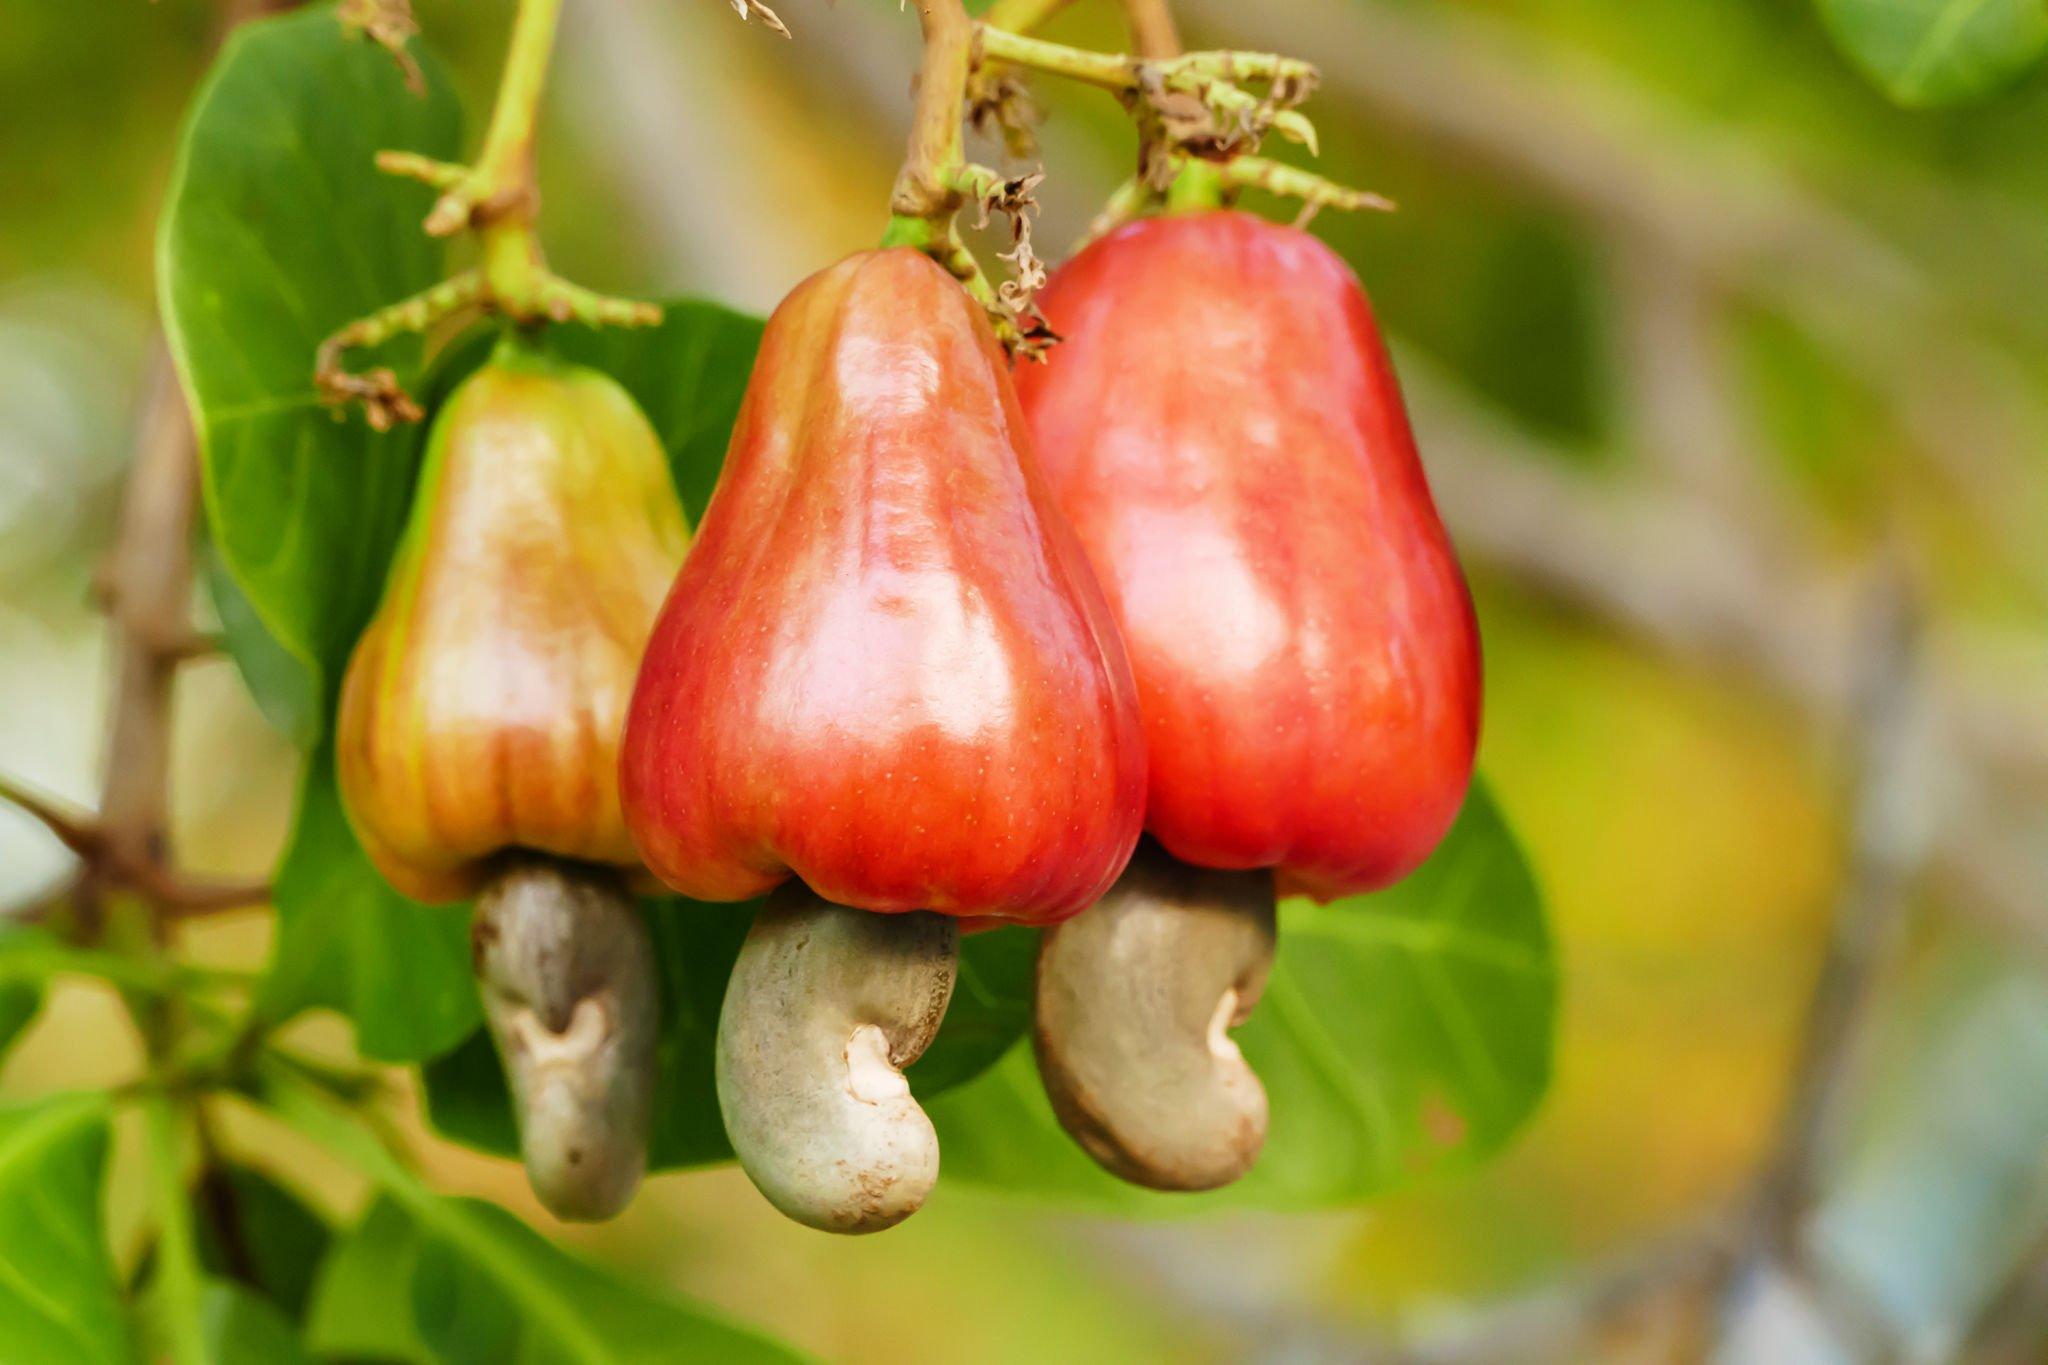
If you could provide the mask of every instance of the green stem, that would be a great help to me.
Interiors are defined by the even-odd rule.
[[[1166,198],[1166,211],[1174,214],[1208,211],[1221,207],[1223,199],[1224,177],[1220,168],[1215,164],[1194,158],[1184,158],[1169,187]]]
[[[481,251],[480,271],[488,294],[512,317],[529,318],[539,314],[539,290],[544,274],[543,257],[535,228],[538,212],[538,192],[535,180],[535,136],[562,0],[520,0],[490,122],[471,177],[457,196],[463,221],[478,225]]]
[[[1255,156],[1241,156],[1213,169],[1223,186],[1233,190],[1256,188],[1279,196],[1299,199],[1312,209],[1327,207],[1348,210],[1393,211],[1397,206],[1384,196],[1344,186],[1307,170]]]
[[[975,29],[960,0],[922,0],[919,11],[923,40],[918,92],[907,152],[892,193],[891,206],[893,217],[922,219],[937,229],[950,222],[962,199],[951,183],[952,174],[965,163],[961,126],[964,95],[973,60]],[[892,223],[888,236],[899,231]]]
[[[403,151],[380,151],[376,163],[385,172],[422,181],[444,191],[425,221],[426,232],[439,237],[474,229],[481,249],[477,266],[343,327],[322,342],[315,356],[315,386],[329,403],[361,402],[373,427],[380,430],[425,416],[388,367],[353,374],[342,363],[347,350],[375,345],[401,332],[422,332],[465,308],[476,305],[522,323],[580,321],[593,326],[658,324],[661,311],[653,305],[603,296],[565,281],[548,270],[537,232],[539,197],[535,176],[535,136],[563,0],[520,0],[488,128],[474,164],[464,168]]]
[[[1277,54],[1228,51],[1203,51],[1154,60],[1141,59],[1122,54],[1094,52],[983,25],[979,32],[982,56],[1086,83],[1118,94],[1138,90],[1148,66],[1165,80],[1262,81],[1314,82],[1317,74],[1314,64]]]
[[[530,191],[533,177],[534,139],[540,101],[544,91],[562,0],[519,0],[506,60],[483,145],[476,162],[476,171],[500,191]]]
[[[882,235],[882,247],[908,246],[925,253],[952,274],[985,310],[1005,347],[1025,344],[1027,337],[1004,312],[995,289],[959,235],[954,219],[966,199],[1002,182],[1001,175],[966,162],[961,125],[967,84],[974,64],[977,29],[960,0],[920,0],[923,47],[917,98],[906,156],[895,183],[891,201],[892,216]]]
[[[180,1114],[173,1100],[165,1094],[152,1094],[144,1101],[150,1201],[157,1229],[153,1290],[156,1308],[165,1331],[167,1356],[178,1365],[208,1365],[209,1358],[202,1327],[202,1282],[189,1200],[179,1160]]]

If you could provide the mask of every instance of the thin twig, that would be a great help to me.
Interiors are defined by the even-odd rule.
[[[109,716],[105,776],[96,829],[103,857],[88,859],[74,898],[80,931],[95,937],[103,918],[105,896],[130,880],[135,869],[164,866],[168,822],[169,700],[173,678],[184,652],[169,643],[189,639],[193,567],[192,542],[198,483],[197,453],[190,420],[166,350],[159,339],[152,352],[145,402],[136,437],[136,452],[105,577],[116,681]]]
[[[1852,730],[1853,758],[1848,863],[1821,974],[1812,999],[1776,1143],[1757,1184],[1743,1256],[1730,1267],[1725,1288],[1731,1321],[1746,1288],[1776,1269],[1801,1281],[1818,1277],[1801,1240],[1858,1071],[1853,1065],[1926,842],[1914,793],[1919,784],[1918,621],[1914,597],[1901,572],[1892,567],[1873,591]],[[1844,1331],[1862,1328],[1865,1315],[1835,1310],[1823,1294],[1816,1302]]]

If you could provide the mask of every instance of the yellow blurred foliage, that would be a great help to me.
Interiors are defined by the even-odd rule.
[[[1331,1292],[1349,1312],[1377,1315],[1430,1300],[1505,1291],[1561,1261],[1614,1249],[1711,1206],[1748,1175],[1771,1131],[1821,949],[1838,849],[1822,764],[1804,748],[1793,716],[1720,680],[1677,669],[1592,629],[1560,620],[1522,600],[1483,602],[1489,675],[1483,763],[1531,857],[1551,909],[1564,977],[1554,1087],[1528,1130],[1501,1160],[1473,1176],[1393,1198],[1371,1214]]]

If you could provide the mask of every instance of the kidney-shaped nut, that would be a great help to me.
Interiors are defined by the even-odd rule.
[[[1277,943],[1273,873],[1218,871],[1182,865],[1147,840],[1114,888],[1097,905],[1045,933],[1038,961],[1034,1045],[1045,1090],[1062,1125],[1099,1164],[1129,1182],[1164,1190],[1202,1190],[1228,1184],[1249,1169],[1263,1145],[1268,1117],[1266,1093],[1227,1031],[1247,1018],[1263,991]]]
[[[717,1086],[725,1127],[742,1167],[767,1199],[790,1218],[820,1230],[860,1234],[889,1228],[917,1210],[936,1181],[939,1159],[936,1134],[901,1073],[935,1037],[953,991],[958,961],[958,927],[951,918],[925,911],[882,915],[832,904],[792,879],[770,897],[743,944],[723,1004],[716,1051]]]
[[[659,989],[652,944],[645,925],[617,871],[538,856],[508,857],[476,902],[473,924],[474,961],[486,1018],[510,1083],[528,1179],[543,1204],[564,1219],[595,1220],[614,1216],[630,1199],[645,1169],[659,1018]]]

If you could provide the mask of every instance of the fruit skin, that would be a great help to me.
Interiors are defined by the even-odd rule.
[[[353,826],[371,859],[398,891],[430,903],[466,898],[482,887],[493,853],[517,847],[598,863],[638,866],[617,800],[618,741],[642,644],[688,542],[688,527],[657,436],[623,389],[601,373],[554,359],[509,340],[450,397],[433,424],[410,519],[393,562],[381,604],[355,649],[345,676],[337,722],[338,780]]]
[[[1480,711],[1480,651],[1470,598],[1427,486],[1393,372],[1363,291],[1341,259],[1307,233],[1230,211],[1139,220],[1097,241],[1056,272],[1039,302],[1063,342],[1043,366],[1021,366],[1017,383],[1050,486],[1079,534],[1116,613],[1134,666],[1150,749],[1148,830],[1182,861],[1218,868],[1278,867],[1283,886],[1327,898],[1382,886],[1412,870],[1438,842],[1460,807],[1472,767]]]
[[[627,819],[649,868],[686,896],[727,901],[759,895],[794,873],[828,901],[881,912],[917,909],[1042,924],[1079,912],[1111,884],[1134,850],[1143,810],[1143,743],[1129,667],[1093,575],[1038,476],[1006,366],[984,316],[953,279],[921,254],[903,248],[858,254],[802,282],[772,315],[701,533],[653,630],[629,715],[620,777]]]

